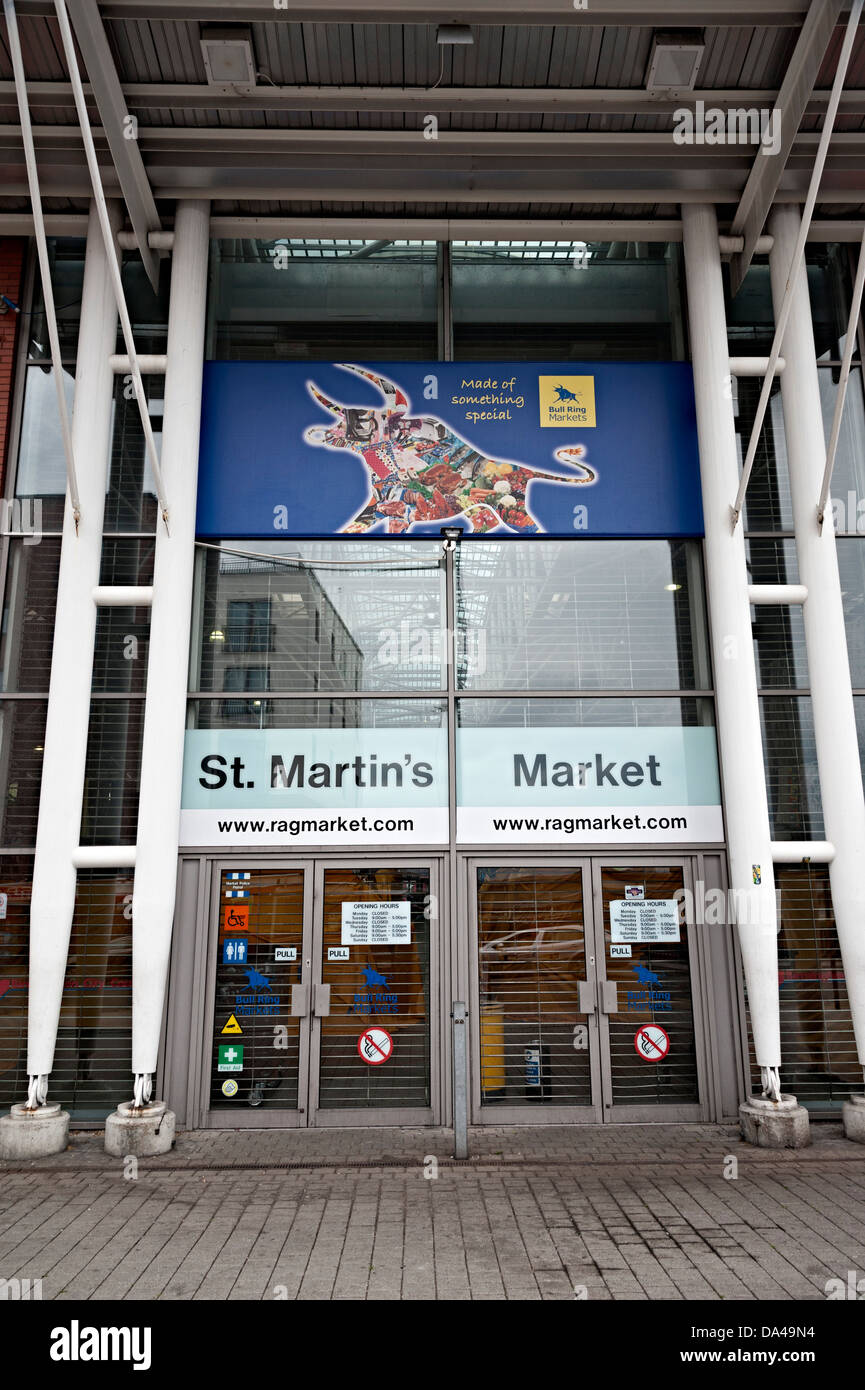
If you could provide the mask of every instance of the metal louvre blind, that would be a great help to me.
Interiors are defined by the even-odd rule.
[[[140,781],[140,759],[144,712],[144,700],[109,700],[96,698],[91,703],[85,771],[81,837],[81,844],[134,844],[137,836],[137,818]]]
[[[439,357],[436,322],[347,322],[296,322],[269,324],[222,323],[218,326],[215,357],[219,359],[236,359],[248,361],[300,360],[349,361],[404,360],[434,361]]]
[[[696,685],[692,627],[702,629],[703,600],[699,580],[699,559],[688,565],[688,545],[659,541],[586,541],[576,547],[568,542],[488,542],[482,547],[461,546],[457,551],[457,622],[465,645],[481,631],[484,647],[462,671],[461,688],[567,689],[616,688],[687,688]]]
[[[751,609],[752,629],[758,684],[762,687],[794,688],[807,686],[809,682],[802,607],[798,605],[759,605]],[[799,577],[795,541],[773,539],[751,539],[746,542],[748,578],[751,584],[776,584],[799,583]]]
[[[100,608],[97,616],[93,676],[93,692],[118,692],[141,693],[145,691],[150,620],[150,610],[146,607]],[[153,537],[103,539],[100,581],[102,585],[151,585],[153,581],[154,543]]]
[[[0,700],[0,784],[5,790],[0,828],[0,843],[7,848],[31,848],[35,845],[42,772],[43,742],[48,705],[42,700]]]
[[[101,1120],[131,1093],[131,909],[132,877],[101,871],[80,872],[49,1095],[79,1120]],[[26,1027],[27,1021],[29,910],[33,859],[0,857],[0,891],[8,894],[7,918],[0,922],[0,1104],[23,1099],[26,1093]]]
[[[454,361],[541,360],[669,361],[674,358],[672,329],[665,324],[598,322],[583,326],[573,323],[508,324],[506,332],[501,322],[461,322],[454,320]]]
[[[221,874],[210,1097],[211,1109],[229,1109],[241,1106],[296,1109],[298,1103],[301,1018],[291,1015],[291,986],[300,982],[303,965],[303,907],[304,875],[302,870],[267,871],[253,870],[243,878],[225,871]],[[238,1083],[234,1096],[223,1090],[224,1083]],[[288,959],[277,959],[277,951]]]
[[[827,866],[777,866],[775,871],[781,906],[781,929],[778,937],[780,1009],[783,1089],[795,1094],[801,1103],[816,1110],[835,1108],[853,1091],[861,1091],[862,1081],[832,906]],[[749,1017],[749,1045],[753,1088],[759,1092],[761,1079],[754,1057]]]
[[[481,1093],[482,1103],[591,1105],[591,1063],[588,1049],[575,1049],[575,1026],[585,1017],[579,1013],[578,983],[586,978],[582,872],[576,869],[490,867],[477,870]]]
[[[761,696],[760,706],[771,830],[776,839],[823,838],[824,830],[811,702],[809,696]]]
[[[430,1105],[430,872],[425,868],[334,869],[324,871],[322,980],[331,986],[330,1015],[321,1019],[319,1078],[319,1104],[322,1109],[418,1108]],[[411,942],[349,947],[349,960],[329,960],[329,950],[342,946],[342,906],[344,902],[406,902],[410,903]],[[394,1041],[389,1060],[372,1066],[361,1058],[357,1045],[362,1032],[373,1024],[382,1027]]]
[[[2,642],[0,646],[0,662],[2,666],[2,691],[7,692],[46,692],[49,687],[61,538],[43,537],[36,545],[17,538],[11,540],[5,592]]]
[[[626,885],[642,886],[645,899],[674,899],[684,886],[681,868],[604,869],[602,877],[606,977],[618,984],[618,1012],[609,1016],[613,1105],[695,1104],[699,1100],[687,925],[680,920],[681,941],[633,944],[631,959],[610,958],[611,929],[610,904],[614,899],[624,900]],[[638,1054],[634,1039],[641,1025],[658,1024],[670,1038],[669,1052],[662,1060],[654,1062]]]
[[[27,1039],[29,937],[29,911],[32,881],[33,856],[0,856],[0,889],[7,897],[6,918],[0,921],[0,1105],[7,1106],[26,1099],[27,1087],[26,1055]]]

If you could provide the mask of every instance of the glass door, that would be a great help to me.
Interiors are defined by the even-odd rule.
[[[480,1123],[549,1123],[700,1119],[704,1061],[695,953],[700,948],[683,916],[683,889],[692,887],[686,861],[643,863],[498,859],[496,863],[470,861],[470,878],[476,968],[472,1034],[473,1118]]]
[[[210,1125],[225,1127],[432,1123],[433,1105],[431,1060],[439,1046],[439,1020],[433,1006],[437,885],[435,864],[360,860],[272,864],[215,865],[214,928],[211,934],[209,1031],[205,1069],[206,1107]]]
[[[431,927],[434,922],[432,872],[430,864],[354,864],[319,864],[316,883],[312,1033],[312,1102],[316,1125],[366,1123],[399,1124],[431,1122],[431,1056],[432,1052]]]
[[[471,863],[477,992],[473,1009],[473,1110],[476,1121],[494,1123],[597,1122],[602,1118],[598,1012],[596,1006],[598,975],[591,916],[591,874],[586,863]]]
[[[274,1114],[282,1126],[304,1125],[308,1120],[309,1030],[304,1021],[304,1000],[309,991],[312,932],[311,898],[312,864],[255,868],[246,860],[241,867],[216,866],[216,928],[212,959],[209,1106],[212,1123],[225,1126],[247,1123],[251,1114],[262,1124],[273,1123]]]
[[[694,928],[685,921],[683,889],[690,888],[689,867],[684,861],[638,865],[596,861],[593,866],[596,943],[601,981],[598,998],[603,1068],[604,1119],[615,1121],[701,1119],[701,1023],[696,976]]]

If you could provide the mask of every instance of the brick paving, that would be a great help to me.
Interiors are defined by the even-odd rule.
[[[813,1145],[802,1151],[764,1151],[743,1144],[734,1125],[489,1128],[471,1130],[469,1161],[454,1163],[450,1131],[415,1129],[182,1132],[172,1153],[131,1165],[104,1155],[101,1132],[74,1132],[65,1154],[24,1164],[0,1163],[0,1278],[42,1278],[43,1299],[284,1300],[634,1300],[824,1300],[826,1280],[865,1274],[865,1150],[845,1140],[837,1124],[813,1124]]]

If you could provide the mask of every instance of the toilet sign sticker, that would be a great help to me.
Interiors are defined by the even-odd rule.
[[[363,1031],[358,1040],[358,1052],[362,1059],[370,1065],[379,1065],[388,1060],[392,1053],[393,1047],[393,1041],[391,1036],[384,1028],[373,1026]]]
[[[656,1062],[661,1060],[668,1054],[670,1045],[669,1037],[663,1028],[655,1024],[649,1024],[640,1028],[635,1035],[634,1040],[635,1049],[639,1055],[646,1060]]]

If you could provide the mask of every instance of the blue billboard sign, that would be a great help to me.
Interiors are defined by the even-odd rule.
[[[439,535],[444,525],[457,527],[467,536],[515,537],[544,534],[556,537],[695,536],[703,534],[692,371],[686,363],[489,363],[255,363],[224,361],[205,364],[197,528],[200,536],[250,538]]]

